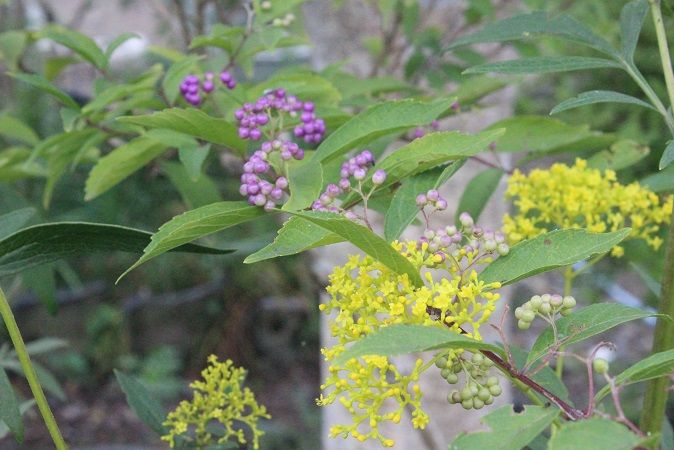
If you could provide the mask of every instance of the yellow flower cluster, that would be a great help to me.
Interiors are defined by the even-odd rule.
[[[557,228],[584,228],[594,232],[604,232],[615,231],[625,227],[633,228],[630,237],[643,239],[657,251],[663,240],[658,235],[660,225],[669,223],[672,211],[673,197],[669,196],[663,201],[653,192],[635,182],[625,185],[618,182],[614,171],[588,168],[586,160],[576,159],[574,166],[557,163],[546,169],[536,169],[525,175],[516,170],[508,181],[506,198],[515,198],[514,203],[518,210],[516,216],[504,216],[504,229],[511,244]],[[617,246],[612,249],[612,256],[623,256],[623,247]]]
[[[270,419],[265,407],[258,404],[252,391],[241,386],[246,375],[245,369],[234,367],[232,361],[219,362],[215,354],[208,358],[209,366],[201,372],[204,381],[195,381],[189,385],[194,390],[192,401],[182,401],[175,410],[169,413],[164,424],[169,430],[168,435],[162,436],[162,440],[169,442],[172,449],[178,441],[185,439],[199,449],[216,443],[221,444],[234,437],[240,444],[247,444],[247,440],[244,431],[238,424],[244,424],[249,428],[252,435],[252,447],[259,450],[259,438],[265,433],[257,428],[257,423],[260,418]],[[214,420],[223,425],[223,436],[215,439],[206,428]]]
[[[399,323],[446,327],[479,339],[479,326],[486,321],[494,310],[499,294],[491,291],[500,287],[499,283],[486,284],[479,280],[474,269],[456,274],[449,263],[445,269],[451,276],[435,282],[429,272],[424,273],[427,284],[420,287],[413,286],[406,274],[398,274],[369,256],[351,256],[344,266],[336,267],[330,276],[327,291],[331,297],[329,303],[320,305],[322,311],[331,314],[331,333],[339,340],[335,346],[321,350],[327,361],[331,362],[344,351],[346,345],[382,327]],[[377,439],[387,448],[395,443],[381,434],[378,425],[386,420],[398,424],[406,407],[411,409],[413,427],[424,429],[429,420],[421,405],[422,394],[418,384],[419,375],[430,366],[419,359],[409,375],[403,375],[387,357],[372,357],[350,360],[344,366],[330,365],[328,378],[321,387],[324,393],[318,400],[319,405],[331,404],[337,399],[353,416],[353,424],[336,426],[331,429],[331,435],[352,436],[359,440]],[[426,243],[419,245],[414,241],[406,243],[393,242],[392,246],[420,270],[430,267],[437,268],[438,264]]]

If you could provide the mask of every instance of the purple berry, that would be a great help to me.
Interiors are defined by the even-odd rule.
[[[380,185],[384,183],[386,179],[387,175],[385,171],[381,169],[379,169],[373,174],[372,179],[373,184],[378,185]]]

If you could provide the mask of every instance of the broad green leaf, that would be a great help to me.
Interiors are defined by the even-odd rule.
[[[4,60],[8,68],[12,71],[17,70],[18,62],[25,49],[28,40],[26,31],[21,30],[11,30],[0,33],[0,60]]]
[[[608,55],[617,56],[617,51],[603,38],[597,35],[590,29],[570,16],[564,14],[551,18],[545,11],[537,11],[531,13],[519,15],[501,20],[490,24],[480,31],[460,37],[452,42],[448,49],[476,43],[513,41],[541,35],[554,36],[580,44],[588,46]]]
[[[660,160],[659,165],[659,170],[662,170],[668,167],[674,160],[674,140],[670,140],[667,144]]]
[[[172,65],[167,71],[162,83],[162,88],[170,104],[174,104],[180,93],[179,87],[183,79],[188,75],[193,72],[197,66],[198,61],[204,57],[193,54],[192,56],[188,56]]]
[[[641,29],[648,10],[648,2],[645,0],[636,0],[628,3],[622,8],[620,16],[620,23],[621,45],[622,55],[625,60],[632,63],[636,47]]]
[[[468,182],[462,195],[456,211],[455,222],[459,223],[459,217],[461,213],[465,212],[469,213],[476,222],[487,203],[498,186],[501,179],[504,173],[503,169],[493,168],[483,171],[479,173]]]
[[[79,106],[72,97],[61,90],[55,85],[40,75],[20,73],[7,73],[7,75],[31,85],[55,97],[63,103],[64,105],[76,110],[80,110]]]
[[[70,49],[99,69],[104,69],[107,64],[107,59],[105,55],[94,41],[87,36],[59,25],[50,25],[39,32],[39,36],[50,39]]]
[[[101,158],[92,169],[87,179],[85,187],[85,200],[91,200],[106,192],[113,187],[147,164],[165,151],[166,145],[152,138],[141,136],[117,148],[107,155]]]
[[[657,111],[652,105],[644,101],[634,97],[614,91],[598,90],[594,90],[581,93],[575,97],[564,101],[554,107],[550,112],[551,115],[582,106],[600,103],[614,103],[633,104]]]
[[[596,153],[588,159],[588,166],[594,168],[602,170],[610,169],[616,171],[629,167],[640,161],[650,153],[650,149],[646,146],[643,146],[632,140],[624,139],[616,142],[607,149]]]
[[[8,182],[30,177],[43,177],[47,175],[45,168],[41,165],[33,164],[29,161],[31,154],[30,150],[23,147],[10,147],[0,151],[0,181]]]
[[[144,248],[142,257],[138,260],[118,278],[117,282],[135,268],[155,257],[175,248],[204,236],[217,232],[241,223],[248,221],[265,214],[262,208],[251,206],[246,202],[219,202],[188,211],[175,217],[161,226],[157,232],[151,236],[151,242]]]
[[[512,74],[537,74],[552,73],[582,70],[608,68],[619,69],[623,67],[618,63],[607,59],[587,57],[571,56],[566,57],[535,57],[489,63],[471,67],[462,73],[467,74],[497,73]]]
[[[612,420],[596,417],[575,422],[564,422],[561,426],[551,438],[549,442],[548,450],[578,450],[580,443],[591,443],[592,450],[631,450],[639,446],[644,440],[633,433],[625,426]]]
[[[20,229],[31,219],[37,214],[37,210],[32,207],[25,207],[27,208],[18,209],[2,215],[0,217],[0,239],[3,239]]]
[[[21,274],[23,283],[31,292],[35,294],[40,303],[50,314],[55,315],[58,311],[58,305],[56,297],[56,282],[54,269],[51,264],[45,264],[26,269]]]
[[[520,450],[525,447],[541,433],[546,430],[559,415],[561,410],[550,406],[546,407],[531,405],[526,405],[522,412],[515,412],[512,405],[505,405],[483,417],[480,421],[489,427],[492,431],[483,431],[466,434],[460,434],[449,446],[449,450],[482,450],[489,449],[510,450]]]
[[[385,239],[389,242],[398,239],[407,227],[417,216],[420,211],[415,201],[417,195],[426,192],[431,189],[435,188],[435,184],[442,172],[442,169],[434,169],[403,180],[401,187],[397,189],[394,195],[389,208],[386,213],[385,219],[384,232]]]
[[[396,78],[391,77],[359,78],[353,75],[342,72],[339,72],[330,78],[333,83],[341,93],[344,99],[348,100],[366,95],[371,96],[389,92],[414,92],[418,89],[409,84]]]
[[[302,161],[291,161],[289,165],[288,174],[288,180],[290,192],[290,196],[287,202],[283,206],[283,210],[290,211],[303,209],[311,205],[313,201],[317,199],[323,185],[323,170],[321,165],[318,161],[308,158]]]
[[[129,40],[134,39],[140,39],[140,37],[137,33],[128,32],[127,33],[123,33],[118,36],[109,43],[105,51],[105,57],[108,63],[110,59],[113,54],[118,48]]]
[[[52,81],[60,75],[65,69],[71,65],[81,62],[81,60],[74,56],[57,56],[55,57],[51,57],[45,60],[43,64],[43,75],[47,80]]]
[[[378,329],[355,342],[335,359],[335,364],[342,364],[351,359],[369,355],[391,356],[431,350],[456,348],[472,350],[488,350],[503,356],[503,350],[495,345],[476,340],[442,327],[418,325],[395,324]]]
[[[19,443],[23,442],[24,436],[24,428],[18,401],[6,372],[0,366],[0,420],[5,423]]]
[[[148,128],[164,128],[183,133],[217,144],[234,149],[243,154],[246,150],[247,146],[246,142],[238,137],[236,126],[228,121],[208,115],[202,111],[194,108],[183,109],[179,108],[170,108],[147,115],[133,116],[126,116],[118,118],[120,122],[138,125]]]
[[[660,284],[650,272],[646,268],[641,265],[631,261],[630,260],[629,265],[634,271],[642,280],[645,286],[650,290],[652,294],[659,297],[661,292],[661,288]]]
[[[559,339],[563,341],[565,346],[579,342],[604,332],[621,324],[631,321],[653,316],[658,314],[616,303],[601,303],[591,305],[578,310],[567,316],[559,319],[555,322]],[[538,336],[531,349],[527,359],[528,364],[537,360],[546,354],[549,348],[554,342],[553,328],[549,327]]]
[[[636,383],[669,375],[674,371],[674,349],[653,354],[636,363],[615,377],[616,386],[622,386]],[[596,394],[595,399],[599,401],[611,392],[607,384]]]
[[[39,138],[33,129],[20,120],[7,114],[2,114],[0,117],[0,135],[1,135],[7,138],[22,142],[30,146],[34,146],[39,142]]]
[[[156,433],[161,436],[168,434],[168,431],[163,424],[167,415],[160,404],[140,381],[133,377],[125,374],[118,370],[115,370],[115,375],[122,390],[126,396],[127,402],[139,418],[145,424]]]
[[[179,159],[185,168],[189,177],[193,182],[203,177],[202,167],[210,152],[210,144],[206,144],[202,146],[186,147],[179,147]]]
[[[102,251],[119,251],[135,253],[141,253],[150,241],[151,233],[131,228],[112,225],[78,222],[62,222],[37,225],[23,229],[5,238],[0,241],[0,276],[12,275],[29,268],[53,262],[72,255]],[[190,244],[175,249],[178,251],[211,254],[218,254],[227,253],[232,250],[222,250]]]
[[[639,181],[639,183],[657,193],[674,191],[674,166],[671,165],[664,170],[648,176]]]
[[[424,125],[429,123],[450,107],[453,99],[443,99],[428,103],[413,100],[389,101],[377,104],[358,114],[328,136],[318,148],[313,157],[318,162],[326,163],[341,156],[353,148],[364,145],[378,138],[391,133],[400,132],[415,126]]]
[[[606,253],[628,236],[631,229],[625,228],[616,232],[602,233],[592,233],[582,229],[567,229],[551,231],[534,238],[522,241],[513,246],[507,256],[500,257],[485,268],[479,277],[486,283],[497,282],[508,284],[547,271],[573,264],[586,259],[593,255]]]
[[[471,104],[485,96],[511,84],[505,77],[496,77],[485,75],[480,76],[475,76],[470,78],[464,82],[454,91],[450,93],[457,97],[458,104],[463,106]]]
[[[292,212],[291,214],[301,217],[347,240],[363,251],[395,272],[401,274],[406,274],[414,285],[419,286],[424,285],[419,272],[412,263],[399,253],[385,240],[366,227],[350,220],[341,215],[327,212],[311,211],[307,212]]]
[[[243,263],[250,264],[273,258],[297,254],[313,248],[329,245],[336,243],[343,242],[345,239],[309,221],[296,217],[292,217],[284,223],[273,242],[256,252],[248,256]]]
[[[449,165],[443,170],[434,187],[437,189],[441,186],[445,184],[451,177],[461,169],[467,160],[468,159],[462,159],[456,161]]]
[[[176,187],[188,208],[191,209],[222,201],[222,199],[215,184],[205,174],[201,174],[196,180],[190,178],[185,167],[180,164],[172,162],[163,162],[161,166],[163,171],[168,177],[173,185]]]

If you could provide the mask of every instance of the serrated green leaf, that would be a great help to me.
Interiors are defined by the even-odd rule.
[[[662,170],[666,168],[674,162],[674,140],[669,140],[662,154],[661,158],[659,162],[659,170]]]
[[[220,145],[234,149],[243,154],[246,150],[248,143],[238,137],[236,126],[225,120],[211,116],[200,110],[193,108],[182,109],[178,108],[170,108],[147,115],[118,117],[118,121],[142,126],[148,128],[164,128],[183,133]]]
[[[288,181],[290,192],[290,196],[287,202],[283,206],[283,210],[290,211],[303,209],[311,205],[313,201],[317,199],[323,185],[323,170],[321,164],[315,160],[311,159],[306,159],[302,161],[293,161],[289,162],[288,177]]]
[[[382,136],[396,132],[402,131],[415,126],[427,124],[436,119],[439,115],[450,107],[453,99],[443,99],[428,103],[412,100],[390,101],[377,104],[356,115],[327,137],[318,148],[312,159],[319,162],[326,163],[341,156],[353,148],[369,143]]]
[[[107,59],[105,55],[97,45],[94,40],[85,35],[59,25],[50,25],[39,32],[40,36],[54,41],[70,49],[99,69],[104,69],[107,64]]]
[[[150,137],[141,136],[126,143],[100,159],[92,169],[87,179],[85,187],[85,200],[91,200],[101,195],[138,170],[165,151],[166,145]]]
[[[61,90],[55,85],[42,76],[34,74],[16,73],[6,73],[11,77],[29,84],[55,97],[63,103],[64,105],[76,110],[80,110],[79,106],[72,97]]]
[[[161,436],[168,434],[168,431],[163,424],[167,415],[160,404],[140,381],[133,377],[125,374],[115,369],[115,375],[122,390],[126,396],[127,402],[139,418],[145,424],[156,433]]]
[[[262,208],[251,206],[246,202],[219,202],[188,211],[175,217],[161,226],[157,232],[152,235],[150,243],[144,248],[142,257],[138,260],[118,278],[117,282],[132,270],[153,258],[182,245],[205,236],[253,219],[265,214]]]
[[[20,120],[7,114],[2,114],[0,117],[0,135],[26,144],[30,146],[34,146],[39,142],[39,138],[33,129]]]
[[[101,251],[119,251],[135,253],[141,253],[150,241],[151,233],[131,228],[112,225],[78,222],[62,222],[37,225],[23,229],[5,238],[0,241],[0,276],[12,275],[32,267],[53,262],[73,255]],[[176,248],[176,251],[211,254],[218,254],[227,253],[232,250],[222,250],[190,244]]]
[[[334,362],[339,365],[353,358],[369,355],[391,356],[431,350],[457,348],[473,350],[488,350],[503,356],[503,350],[499,347],[482,341],[478,341],[443,327],[439,327],[419,325],[395,324],[378,329],[355,342],[336,358]]]
[[[640,184],[648,188],[657,193],[674,191],[674,166],[670,165],[670,166],[661,171],[648,176],[640,180]]]
[[[616,171],[629,167],[645,158],[650,153],[650,149],[646,146],[641,145],[634,141],[625,139],[613,143],[608,149],[596,153],[587,160],[588,167],[604,170],[610,169]]]
[[[567,229],[551,231],[534,238],[522,241],[512,247],[508,255],[497,259],[486,267],[480,275],[480,279],[487,283],[498,282],[508,284],[547,271],[573,264],[586,259],[593,255],[606,253],[630,234],[631,229],[625,228],[616,232],[602,233],[592,233],[582,229]]]
[[[195,181],[190,177],[186,169],[183,165],[167,161],[162,163],[161,167],[163,171],[167,175],[171,182],[178,190],[188,208],[191,209],[222,201],[222,198],[214,182],[203,173]]]
[[[570,16],[563,14],[551,18],[546,11],[536,11],[531,13],[523,14],[497,21],[488,25],[482,30],[460,37],[452,42],[448,49],[452,49],[461,46],[478,43],[511,41],[530,38],[535,36],[544,35],[554,36],[593,48],[608,55],[617,56],[617,51],[603,38],[596,34],[590,29]]]
[[[18,401],[5,370],[0,367],[0,420],[6,424],[15,438],[17,442],[22,443],[24,438],[24,428]]]
[[[549,442],[548,450],[578,450],[578,443],[592,443],[592,450],[631,450],[639,446],[644,439],[631,432],[628,428],[621,424],[612,420],[594,417],[589,419],[573,422],[565,422],[561,426],[551,438]]]
[[[559,319],[555,322],[559,339],[563,341],[565,346],[579,342],[604,332],[614,327],[627,322],[657,315],[657,314],[615,303],[601,303],[591,305],[578,310],[567,316]],[[550,347],[554,342],[554,335],[551,327],[547,327],[543,333],[538,336],[531,349],[527,359],[527,364],[534,362],[546,354]]]
[[[456,211],[455,222],[459,223],[459,217],[461,213],[465,212],[469,213],[476,222],[487,203],[498,186],[504,171],[497,168],[492,168],[480,172],[469,181],[465,188]]]
[[[297,254],[313,248],[329,245],[336,243],[343,242],[345,239],[309,221],[296,217],[292,217],[278,230],[278,235],[273,242],[256,252],[248,256],[244,261],[245,264],[251,264],[273,258]]]
[[[640,382],[669,375],[674,371],[674,349],[653,354],[632,365],[615,377],[615,382],[616,386],[623,386]],[[595,399],[598,403],[603,398],[611,392],[607,384],[596,394]]]
[[[638,105],[652,110],[657,111],[652,105],[644,101],[634,97],[614,91],[598,90],[594,90],[581,93],[575,97],[564,101],[555,106],[550,112],[551,115],[559,113],[568,110],[587,105],[602,103],[618,103]]]
[[[131,39],[140,39],[140,37],[137,33],[127,32],[121,34],[111,41],[108,45],[105,51],[105,57],[108,62],[115,51],[122,45],[126,42]]]
[[[413,285],[420,286],[424,284],[419,273],[412,263],[399,253],[385,240],[366,227],[350,220],[341,215],[327,212],[309,211],[307,212],[290,212],[293,214],[309,221],[347,240],[363,251],[395,272],[401,274],[407,274]]]
[[[623,58],[629,62],[633,62],[634,54],[640,33],[645,17],[648,12],[648,3],[644,0],[636,0],[628,3],[622,8],[620,16],[621,49]]]
[[[188,175],[191,180],[196,182],[196,181],[204,176],[202,171],[203,165],[210,152],[210,144],[206,144],[202,146],[186,147],[179,147],[179,159],[185,168]]]
[[[162,82],[162,88],[167,98],[171,104],[175,103],[176,99],[180,93],[179,88],[182,81],[185,77],[194,71],[199,60],[204,57],[197,55],[191,55],[171,65],[171,67],[166,72],[166,74]]]
[[[37,214],[37,210],[32,207],[25,207],[27,208],[18,209],[2,215],[0,217],[0,239],[3,239],[8,236],[17,231],[22,227]]]
[[[580,70],[599,69],[605,68],[618,69],[623,68],[617,63],[607,59],[587,57],[569,56],[567,57],[535,57],[503,61],[483,64],[466,69],[463,73],[468,74],[498,73],[511,74],[538,74],[563,72]]]
[[[480,421],[490,427],[491,431],[484,431],[467,434],[460,434],[449,446],[449,450],[482,450],[487,449],[512,450],[520,450],[525,447],[541,433],[548,428],[561,412],[553,407],[544,407],[527,404],[521,412],[515,412],[512,405],[505,405],[483,417]]]

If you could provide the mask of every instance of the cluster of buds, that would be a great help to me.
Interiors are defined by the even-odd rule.
[[[322,139],[326,130],[323,119],[317,118],[314,112],[315,107],[312,102],[302,102],[295,96],[286,94],[285,89],[275,89],[267,92],[254,103],[245,103],[242,108],[236,110],[234,114],[239,124],[238,135],[244,139],[258,140],[263,136],[260,127],[268,124],[271,120],[274,111],[280,116],[287,113],[292,118],[299,117],[303,124],[294,128],[295,137],[301,138],[308,143],[319,143]]]
[[[428,133],[438,131],[440,126],[438,120],[434,120],[427,126],[420,126],[415,128],[411,134],[410,139],[416,139],[420,138],[424,136]]]
[[[535,295],[521,306],[515,309],[515,316],[518,320],[518,328],[525,330],[529,328],[537,315],[550,323],[558,312],[562,317],[570,314],[576,305],[576,301],[574,297],[570,296],[563,297],[558,295],[543,294],[545,295]]]
[[[362,182],[366,179],[369,168],[374,164],[374,156],[369,150],[365,150],[343,163],[340,169],[340,177],[339,186],[342,190],[346,191],[351,188],[351,184],[350,177],[351,177],[358,182]]]
[[[459,384],[459,374],[464,373],[464,387],[460,389],[454,389],[447,395],[447,401],[451,404],[461,404],[463,408],[467,410],[474,409],[478,410],[493,403],[495,397],[501,395],[502,391],[498,377],[488,375],[494,363],[480,353],[473,353],[470,359],[452,352],[437,359],[435,364],[441,371],[441,376],[451,385]]]
[[[272,20],[272,25],[278,27],[287,27],[289,26],[296,20],[296,16],[292,13],[287,13],[284,17],[280,18],[276,18]]]
[[[432,189],[423,194],[419,194],[416,198],[416,203],[418,207],[422,210],[428,206],[433,208],[438,211],[441,211],[447,209],[448,204],[446,200],[441,196],[437,190]]]
[[[182,81],[179,87],[181,93],[186,102],[194,106],[200,105],[202,101],[202,94],[207,95],[215,90],[214,74],[211,72],[206,72],[203,76],[203,81],[197,75],[191,74],[187,75]],[[220,74],[220,79],[223,85],[229,89],[234,89],[236,86],[236,82],[230,72],[223,70]]]

